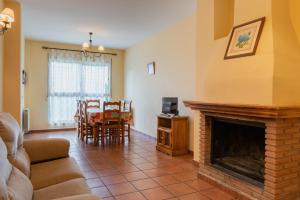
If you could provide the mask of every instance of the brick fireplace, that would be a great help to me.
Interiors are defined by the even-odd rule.
[[[289,200],[300,199],[300,108],[264,106],[221,104],[216,104],[187,101],[184,104],[192,109],[200,111],[199,164],[199,176],[210,180],[219,185],[250,199],[258,199],[271,200],[276,199]]]

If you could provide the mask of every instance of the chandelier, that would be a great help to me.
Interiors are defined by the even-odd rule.
[[[84,42],[82,45],[82,50],[85,54],[90,51],[92,51],[93,47],[92,41],[92,37],[93,33],[91,31],[89,34],[90,40],[89,38],[89,42]],[[103,52],[105,50],[103,46],[101,44],[99,47],[98,45],[98,50],[99,52]]]
[[[10,27],[11,29],[11,25],[13,21],[14,23],[14,12],[13,10],[9,8],[5,8],[0,14],[0,34],[3,35]]]

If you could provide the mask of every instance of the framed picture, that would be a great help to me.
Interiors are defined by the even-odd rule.
[[[229,59],[255,55],[259,41],[263,28],[265,21],[265,17],[263,17],[240,25],[233,28],[227,48],[224,58],[225,59]]]
[[[155,62],[152,62],[147,64],[148,74],[150,75],[154,75],[155,73]]]

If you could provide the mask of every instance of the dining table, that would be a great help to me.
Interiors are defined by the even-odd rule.
[[[103,120],[103,116],[104,116],[103,112],[103,108],[88,108],[87,111],[88,122],[93,125],[100,124]],[[120,116],[123,123],[123,124],[128,123],[132,124],[133,120],[132,119],[132,114],[130,111],[122,110],[121,109],[120,115],[122,116]],[[98,130],[97,126],[93,126],[93,132],[94,144],[97,145],[98,143]]]

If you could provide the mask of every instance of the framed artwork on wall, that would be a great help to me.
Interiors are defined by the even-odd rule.
[[[152,62],[147,64],[148,74],[150,75],[154,75],[155,73],[155,62]]]
[[[259,41],[263,28],[265,21],[265,17],[263,17],[240,25],[233,28],[224,58],[225,59],[229,59],[242,57],[255,55]]]

